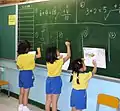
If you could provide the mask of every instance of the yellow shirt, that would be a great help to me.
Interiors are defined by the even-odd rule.
[[[17,66],[18,66],[20,70],[33,70],[35,67],[35,55],[33,54],[22,54],[18,56],[17,61]]]
[[[63,63],[63,59],[58,59],[60,60],[56,60],[53,64],[49,63],[47,63],[48,76],[51,77],[53,77],[60,76],[62,68]]]
[[[88,72],[90,73],[85,73],[81,74],[83,73],[79,74],[78,79],[79,79],[79,83],[81,84],[77,84],[77,75],[75,72],[73,75],[72,87],[77,90],[81,90],[84,89],[82,90],[87,89],[89,80],[92,78],[92,72]]]

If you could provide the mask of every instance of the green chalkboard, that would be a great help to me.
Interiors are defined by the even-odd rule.
[[[16,11],[15,6],[3,6],[5,7],[0,7],[0,58],[15,59],[15,26],[9,26],[8,23],[8,16],[10,15],[14,15]]]
[[[119,65],[120,61],[118,58],[120,55],[120,49],[119,45],[120,37],[119,39],[120,31],[119,33],[120,27],[120,1],[118,0],[111,0],[113,1],[105,0],[71,0],[52,0],[44,2],[20,5],[19,6],[19,23],[18,21],[19,27],[19,42],[20,40],[24,40],[26,39],[30,41],[32,45],[32,50],[34,50],[38,47],[41,47],[42,53],[42,59],[35,61],[40,64],[45,64],[45,51],[49,44],[51,44],[56,45],[58,49],[59,48],[61,52],[66,52],[66,49],[64,44],[65,40],[70,40],[72,45],[71,44],[72,52],[72,60],[83,56],[83,47],[102,48],[106,50],[106,56],[107,68],[105,69],[98,69],[98,74],[102,75],[107,76],[118,78],[120,77],[120,70]]]

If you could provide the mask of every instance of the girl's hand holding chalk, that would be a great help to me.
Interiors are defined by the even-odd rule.
[[[66,46],[70,46],[70,42],[68,41],[66,41],[65,44]]]
[[[37,51],[40,51],[40,48],[37,48]]]

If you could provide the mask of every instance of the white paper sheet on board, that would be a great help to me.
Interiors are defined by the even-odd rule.
[[[28,52],[28,54],[32,54],[36,55],[36,51],[32,51]]]
[[[84,57],[86,66],[93,66],[92,61],[95,60],[97,64],[97,67],[102,68],[106,68],[106,62],[105,49],[99,48],[92,48],[84,47],[83,49],[84,53]]]
[[[62,67],[63,70],[68,70],[69,65],[70,63],[70,59],[68,59],[64,64]],[[63,58],[67,56],[67,53],[61,53],[59,54],[63,56]]]

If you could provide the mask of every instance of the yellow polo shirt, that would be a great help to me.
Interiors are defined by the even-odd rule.
[[[17,63],[16,63],[20,70],[33,70],[35,67],[35,55],[33,54],[23,54],[19,55],[17,59]]]
[[[62,70],[63,60],[64,59],[60,59],[56,60],[53,64],[49,63],[47,63],[48,76],[51,77],[61,76],[60,75]]]
[[[77,84],[77,74],[75,73],[73,73],[73,76],[72,87],[77,90],[82,90],[87,89],[89,80],[92,78],[92,72],[87,72],[89,73],[83,73],[79,74],[79,77],[78,75],[79,83],[81,84]]]

